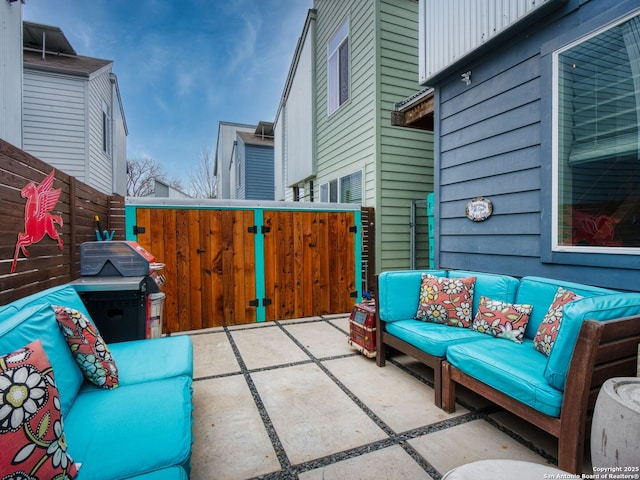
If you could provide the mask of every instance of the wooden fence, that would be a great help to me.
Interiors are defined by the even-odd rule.
[[[37,187],[54,170],[51,166],[16,147],[0,139],[0,237],[0,306],[42,289],[66,283],[78,277],[80,270],[80,243],[95,240],[95,215],[99,216],[103,229],[116,231],[114,239],[124,241],[124,196],[106,195],[58,170],[54,171],[53,189],[60,189],[60,195],[50,214],[61,216],[63,226],[54,225],[63,243],[63,250],[59,250],[57,241],[46,235],[37,243],[29,244],[26,238],[26,248],[29,256],[25,257],[22,251],[18,251],[15,272],[11,272],[19,234],[26,233],[25,219],[27,199],[20,192],[31,182]]]
[[[307,204],[301,204],[300,208],[286,208],[273,201],[268,207],[247,202],[242,206],[226,207],[217,202],[210,202],[206,205],[148,206],[145,201],[143,205],[127,205],[127,218],[135,219],[136,237],[129,235],[155,256],[157,261],[165,264],[166,292],[164,332],[173,332],[203,328],[349,312],[360,289],[356,255],[361,247],[356,241],[360,236],[360,210],[309,209]]]

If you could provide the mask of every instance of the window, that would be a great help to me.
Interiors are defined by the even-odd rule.
[[[325,202],[338,203],[338,185],[337,180],[333,180],[320,186],[320,201]]]
[[[554,55],[554,70],[556,90],[554,157],[554,249],[558,251],[637,253],[640,244],[640,15],[636,15],[570,45]]]
[[[328,113],[329,115],[335,111],[349,99],[349,27],[349,22],[346,18],[328,43],[327,52],[328,66],[327,64],[328,78]]]
[[[340,181],[340,202],[345,203],[353,203],[362,204],[362,172],[359,171],[341,178]]]
[[[111,155],[111,115],[110,108],[104,100],[102,103],[102,146],[103,150],[107,155]]]
[[[362,171],[359,171],[342,177],[338,180],[333,180],[320,186],[320,202],[343,203],[351,203],[362,204]]]

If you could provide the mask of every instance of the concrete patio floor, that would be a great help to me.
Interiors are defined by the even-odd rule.
[[[457,412],[448,414],[433,405],[432,371],[406,356],[393,356],[384,368],[376,367],[375,360],[366,358],[347,344],[348,316],[331,316],[273,322],[189,332],[194,343],[194,438],[192,461],[192,479],[360,479],[439,479],[450,469],[469,462],[489,458],[519,459],[544,464],[555,463],[557,443],[552,437],[461,388]]]

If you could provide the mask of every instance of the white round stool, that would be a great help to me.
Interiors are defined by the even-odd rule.
[[[603,384],[598,395],[594,410],[591,434],[591,456],[594,469],[608,467],[630,467],[638,465],[640,457],[640,378],[634,377],[619,377],[609,379]]]
[[[451,470],[442,477],[442,480],[538,480],[546,478],[564,478],[559,476],[560,474],[567,475],[567,472],[558,469],[550,465],[544,465],[525,461],[502,459],[490,459],[488,460],[482,460],[466,464],[455,468]]]

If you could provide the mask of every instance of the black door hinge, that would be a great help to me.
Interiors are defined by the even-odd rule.
[[[259,305],[259,301],[258,299],[254,299],[249,301],[249,305],[253,307],[258,307]]]
[[[272,300],[269,298],[263,298],[262,301],[262,306],[267,306],[272,304]]]
[[[357,226],[352,226],[349,228],[349,232],[356,233],[357,233]]]
[[[257,234],[257,226],[251,226],[250,228],[249,226],[247,230],[249,234],[250,233]]]
[[[145,233],[145,227],[139,227],[136,225],[134,225],[133,228],[133,233],[134,235],[143,234]]]
[[[262,226],[261,229],[262,234],[263,234],[267,233],[271,231],[271,228],[268,226]]]
[[[350,292],[350,297],[352,298],[356,298],[358,297],[358,293],[357,291],[354,291]]]

